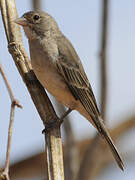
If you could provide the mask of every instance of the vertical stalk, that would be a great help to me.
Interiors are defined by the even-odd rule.
[[[107,67],[106,63],[107,64],[106,60],[107,54],[107,50],[108,34],[108,9],[109,5],[108,0],[102,0],[102,12],[101,29],[101,41],[100,58],[100,71],[101,75],[100,73],[101,80],[100,78],[101,87],[101,91],[100,95],[101,101],[101,111],[102,117],[105,121],[106,117],[107,101]]]
[[[13,22],[13,20],[14,20],[18,17],[15,2],[15,0],[0,0],[0,2],[2,17],[7,37],[9,51],[12,56],[14,61],[21,76],[23,80],[27,87],[33,101],[42,120],[44,125],[47,126],[51,126],[55,124],[58,124],[59,120],[49,99],[44,89],[35,76],[35,75],[31,67],[31,65],[27,55],[23,46],[21,33],[20,31],[20,27]],[[48,156],[48,160],[49,180],[64,180],[63,154],[62,149],[62,143],[60,131],[60,127],[56,125],[54,129],[53,127],[48,133],[45,138],[46,140]]]

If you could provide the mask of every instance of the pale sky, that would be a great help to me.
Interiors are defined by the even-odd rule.
[[[135,0],[112,0],[110,3],[109,31],[108,50],[107,64],[108,66],[108,104],[107,121],[109,128],[116,124],[118,120],[122,121],[134,113],[135,105],[135,85],[134,81],[135,73],[135,22],[134,18],[135,16]],[[69,38],[81,59],[94,91],[97,100],[99,105],[99,93],[100,89],[99,82],[99,60],[98,56],[100,45],[100,13],[101,7],[100,0],[73,0],[64,1],[62,0],[57,1],[49,0],[45,0],[46,4],[42,6],[44,11],[44,9],[54,17],[63,33]],[[23,106],[22,110],[16,108],[12,145],[11,161],[14,161],[16,157],[20,159],[31,154],[44,149],[44,138],[41,132],[44,128],[26,88],[20,77],[12,59],[7,50],[7,42],[5,38],[4,30],[0,29],[1,47],[0,56],[0,62],[3,66],[15,96]],[[1,76],[0,77],[0,96],[1,100],[0,104],[1,114],[1,122],[0,131],[1,135],[0,142],[1,151],[0,162],[4,159],[6,148],[7,129],[9,120],[10,104],[10,100]],[[76,139],[84,138],[95,132],[95,129],[81,116],[76,112],[72,112],[72,122],[76,137]],[[107,169],[105,172],[99,179],[107,179],[111,180],[110,175],[112,173],[112,179],[117,179],[121,178],[124,180],[133,179],[134,175],[133,170],[134,172],[135,158],[134,163],[130,162],[126,164],[128,170],[124,173],[121,173],[117,167],[113,165],[113,171]],[[22,1],[16,0],[18,12],[20,17],[25,12],[31,10],[30,3],[32,1],[24,0]],[[133,131],[125,140],[122,147],[126,144],[126,148],[132,151],[135,147],[135,143],[132,139],[135,137],[135,133]],[[26,36],[22,36],[26,50],[29,52]],[[2,24],[1,18],[0,20],[0,24]]]

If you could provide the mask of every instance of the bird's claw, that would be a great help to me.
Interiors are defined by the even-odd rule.
[[[69,113],[73,110],[69,108],[62,116],[59,120],[57,118],[56,121],[52,122],[54,123],[49,123],[45,125],[45,129],[42,131],[42,135],[44,133],[48,133],[49,132],[53,129],[59,127],[60,127],[63,122],[65,117],[69,114],[71,114]]]

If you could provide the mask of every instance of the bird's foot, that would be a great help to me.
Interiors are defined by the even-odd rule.
[[[56,121],[52,122],[54,123],[49,123],[45,125],[45,129],[41,132],[43,133],[47,133],[51,131],[51,130],[55,128],[60,127],[63,122],[65,117],[70,114],[70,112],[73,110],[69,108],[62,116],[59,120],[57,118]]]
[[[69,108],[62,116],[60,119],[60,124],[64,123],[63,122],[65,117],[69,115],[72,111],[73,110]]]

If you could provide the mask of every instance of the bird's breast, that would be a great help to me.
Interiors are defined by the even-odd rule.
[[[55,65],[48,55],[44,54],[41,55],[41,52],[39,56],[38,52],[36,55],[35,53],[31,55],[31,61],[34,72],[36,75],[36,76],[45,89],[52,95],[60,102],[66,106],[71,108],[74,109],[77,103],[76,101],[69,90],[69,89],[66,84],[64,79],[63,78],[58,72]]]

